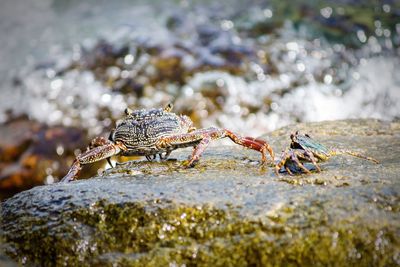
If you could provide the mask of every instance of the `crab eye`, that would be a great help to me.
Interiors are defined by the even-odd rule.
[[[168,112],[172,111],[173,107],[173,104],[172,103],[168,103],[164,108],[164,111]]]
[[[124,112],[125,112],[126,115],[131,115],[133,111],[129,108],[126,108]]]
[[[115,132],[116,132],[114,128],[110,133],[109,136],[108,140],[109,138],[109,140],[114,142],[115,140]]]

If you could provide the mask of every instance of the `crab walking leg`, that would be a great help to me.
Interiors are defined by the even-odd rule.
[[[345,154],[349,155],[363,159],[371,161],[377,164],[379,164],[379,161],[371,157],[366,156],[356,152],[344,149],[331,149],[330,153],[330,156],[341,155]]]
[[[110,142],[104,145],[95,147],[77,156],[72,165],[68,173],[60,182],[65,183],[75,180],[78,174],[82,167],[80,166],[87,164],[99,161],[103,159],[106,159],[121,152],[127,148],[122,144],[119,143],[115,144]]]
[[[200,142],[194,149],[190,159],[187,165],[189,166],[189,167],[194,165],[199,159],[201,155],[208,146],[211,140],[212,139],[208,136],[205,136]]]
[[[296,163],[305,173],[310,174],[311,172],[306,168],[305,167],[300,161],[297,155],[296,151],[291,150],[289,153],[290,153],[290,159]]]
[[[291,149],[289,150],[287,150],[282,153],[280,160],[275,166],[275,172],[278,177],[279,175],[279,170],[285,165],[288,160],[291,160],[296,163],[297,166],[302,169],[305,173],[310,174],[311,172],[300,162],[299,157],[302,159],[304,159],[304,150],[303,152]],[[320,168],[316,165],[317,168],[319,169]],[[288,172],[289,174],[291,173],[289,172]]]
[[[321,169],[317,163],[317,160],[312,153],[308,151],[304,151],[302,154],[305,156],[305,160],[306,159],[312,162],[312,163],[316,168],[318,172],[321,172]]]
[[[290,158],[288,151],[287,149],[286,151],[282,151],[282,153],[279,161],[276,165],[275,163],[275,173],[278,177],[279,175],[279,170],[284,166],[285,166],[286,161]],[[291,172],[287,172],[290,174],[291,174]]]
[[[271,156],[272,160],[274,159],[274,153],[271,147],[267,142],[260,139],[256,139],[251,137],[242,137],[230,131],[230,130],[214,128],[208,128],[199,130],[195,130],[191,132],[162,138],[157,142],[156,147],[160,148],[177,147],[181,147],[196,146],[195,150],[193,153],[192,157],[196,157],[192,160],[190,160],[191,163],[195,162],[199,158],[201,154],[206,148],[211,140],[214,140],[227,137],[237,144],[258,151],[262,154],[262,163],[266,162],[266,152],[268,151]]]
[[[171,150],[169,150],[163,155],[161,152],[159,155],[160,160],[162,161],[166,161],[171,153]]]
[[[285,166],[284,167],[286,171],[287,171],[289,175],[293,176],[294,175],[290,169],[289,167]]]
[[[155,160],[157,155],[158,154],[153,154],[155,155],[147,155],[145,156],[148,161],[151,162]]]

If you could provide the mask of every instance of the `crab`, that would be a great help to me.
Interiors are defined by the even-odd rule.
[[[310,170],[305,167],[302,162],[311,162],[315,167],[318,172],[322,171],[317,162],[321,162],[326,161],[333,156],[346,154],[363,159],[371,161],[378,164],[379,161],[371,157],[366,156],[350,150],[344,149],[339,149],[333,148],[329,149],[312,138],[307,134],[300,134],[298,131],[290,135],[291,141],[290,148],[285,150],[282,154],[279,161],[275,166],[275,172],[278,177],[279,175],[279,171],[283,166],[290,176],[294,174],[291,170],[298,168],[307,174],[311,174]]]
[[[213,127],[201,129],[197,129],[193,127],[193,123],[189,117],[184,115],[178,115],[172,112],[173,104],[169,104],[163,108],[134,111],[128,108],[125,111],[125,117],[117,124],[115,129],[110,134],[109,138],[99,137],[93,139],[86,151],[78,155],[74,161],[68,173],[61,181],[65,183],[76,179],[83,165],[93,163],[116,155],[129,156],[144,156],[150,161],[154,160],[158,154],[161,160],[166,160],[172,151],[180,148],[189,147],[194,147],[193,153],[184,167],[193,167],[211,141],[222,138],[227,137],[237,144],[260,152],[262,156],[261,160],[263,164],[267,161],[266,154],[268,150],[273,162],[274,158],[274,153],[272,148],[266,141],[250,137],[243,137],[227,129],[221,129]]]

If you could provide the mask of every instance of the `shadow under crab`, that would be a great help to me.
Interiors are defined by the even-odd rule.
[[[291,141],[290,147],[283,152],[278,162],[275,166],[275,172],[278,177],[282,166],[289,175],[305,173],[310,174],[312,170],[321,171],[320,167],[317,163],[329,160],[332,156],[341,155],[345,155],[345,154],[371,161],[378,164],[380,162],[375,159],[347,149],[329,148],[326,147],[312,138],[307,134],[300,134],[298,131],[290,135]],[[307,168],[304,164],[308,162],[312,164],[312,168]]]
[[[266,155],[267,151],[274,160],[274,153],[271,146],[265,141],[251,137],[243,137],[227,129],[221,129],[213,127],[202,129],[196,129],[189,117],[182,115],[178,115],[172,112],[172,105],[168,104],[165,108],[133,111],[129,109],[125,110],[125,117],[117,124],[115,129],[111,133],[108,140],[102,137],[98,137],[93,140],[87,150],[87,151],[77,156],[68,173],[60,182],[68,182],[76,179],[81,168],[81,165],[93,163],[104,159],[108,159],[112,156],[116,155],[127,156],[144,156],[150,161],[155,159],[157,155],[163,160],[167,159],[172,151],[180,148],[189,147],[194,147],[193,153],[187,162],[184,163],[185,167],[191,167],[198,161],[201,155],[212,140],[228,137],[236,144],[258,151],[262,154],[262,163],[267,162]]]

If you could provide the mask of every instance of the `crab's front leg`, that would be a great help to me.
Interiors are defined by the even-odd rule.
[[[259,139],[258,139],[251,137],[243,137],[234,133],[230,130],[224,129],[223,132],[224,132],[223,137],[228,137],[235,143],[248,148],[258,151],[262,154],[262,163],[264,163],[267,161],[266,156],[266,152],[268,151],[271,157],[273,163],[275,157],[274,152],[272,148],[266,141]]]
[[[78,155],[74,161],[68,173],[60,182],[65,183],[75,180],[78,174],[81,169],[81,165],[92,163],[105,159],[118,154],[122,151],[126,150],[126,146],[121,143],[114,143],[108,140],[102,141],[105,144],[98,146],[94,145],[94,139],[91,144],[92,148]],[[96,143],[97,145],[100,143]]]
[[[170,155],[172,151],[170,150],[169,150],[165,152],[165,154],[160,153],[159,156],[160,160],[162,161],[166,161]]]
[[[274,159],[274,153],[270,145],[265,141],[260,139],[256,139],[251,137],[242,137],[228,130],[224,129],[220,129],[211,127],[205,129],[195,130],[188,133],[171,136],[160,139],[156,146],[160,148],[165,148],[177,146],[178,147],[183,147],[194,146],[195,148],[189,161],[188,166],[192,166],[198,160],[205,149],[206,149],[212,139],[213,140],[228,137],[234,142],[245,147],[258,151],[262,154],[262,163],[266,162],[266,152],[268,151],[272,159]]]
[[[103,137],[95,137],[90,143],[89,147],[87,148],[87,152],[88,151],[93,148],[109,144],[110,142],[111,141]],[[111,168],[115,167],[113,166],[111,161],[111,157],[106,158],[106,159]]]

